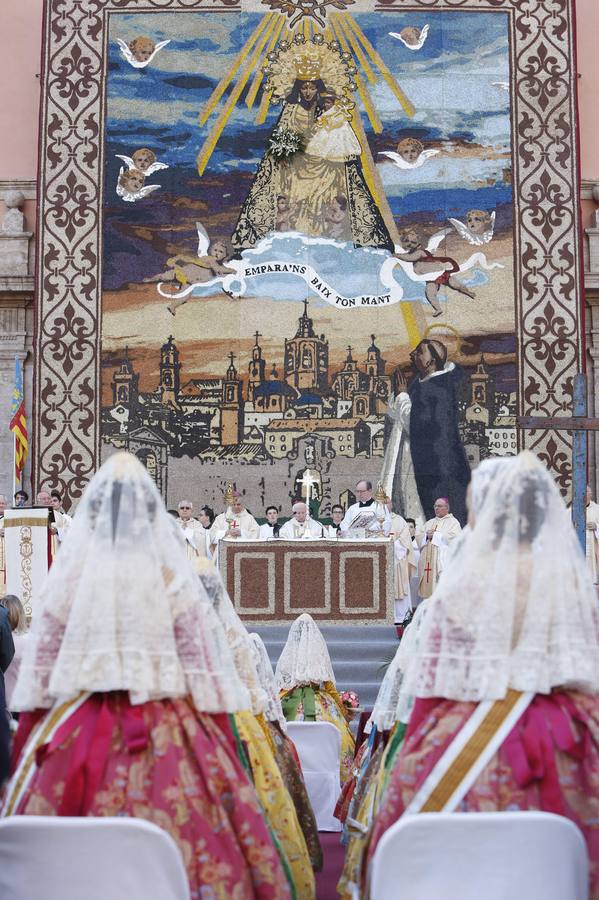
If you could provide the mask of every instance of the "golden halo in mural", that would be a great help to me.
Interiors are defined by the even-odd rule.
[[[346,111],[354,108],[353,93],[357,86],[354,80],[356,73],[351,54],[343,52],[338,41],[325,41],[321,34],[316,34],[308,41],[302,34],[297,33],[292,41],[282,39],[268,56],[263,70],[266,76],[265,90],[270,94],[270,103],[279,105],[288,97],[297,81],[322,81],[328,91],[333,91]]]
[[[464,340],[459,331],[454,327],[448,324],[442,323],[432,323],[426,329],[422,337],[424,339],[433,336],[437,338],[450,334],[455,341],[455,348],[450,353],[450,345],[447,346],[448,354],[448,360],[452,361],[456,359],[461,353]]]

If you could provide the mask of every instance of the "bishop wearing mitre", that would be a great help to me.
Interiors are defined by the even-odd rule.
[[[416,558],[408,523],[402,516],[392,511],[391,500],[386,498],[385,504],[389,512],[391,520],[391,525],[389,536],[392,540],[394,545],[395,593],[395,622],[401,625],[407,613],[413,607],[410,588],[410,581],[417,568]]]
[[[192,515],[193,509],[193,505],[191,501],[183,498],[178,505],[178,523],[182,531],[186,550],[187,557],[195,568],[199,559],[204,559],[209,557],[208,539],[208,532],[200,522]]]
[[[443,568],[448,548],[461,532],[461,526],[457,519],[451,514],[448,498],[438,498],[434,505],[435,517],[425,523],[424,532],[419,541],[421,548],[419,563],[419,579],[418,590],[419,596],[423,599],[430,597],[437,583]]]
[[[260,536],[260,527],[254,518],[245,508],[240,492],[228,485],[224,497],[227,510],[216,517],[209,532],[210,547],[215,549],[218,544],[219,540],[239,538],[247,540],[258,540]]]
[[[599,584],[599,505],[591,499],[591,487],[587,486],[585,501],[586,507],[586,553],[587,565],[594,584]]]

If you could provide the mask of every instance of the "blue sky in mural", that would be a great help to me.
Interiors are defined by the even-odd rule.
[[[113,251],[104,273],[106,288],[122,285],[121,254],[129,258],[128,271],[137,278],[163,267],[164,246],[140,240],[139,229],[148,224],[172,231],[170,239],[175,244],[186,200],[205,205],[200,214],[208,226],[212,216],[217,234],[229,235],[281,109],[271,108],[264,126],[255,126],[256,109],[246,109],[243,94],[228,121],[202,177],[197,176],[196,157],[230,91],[230,87],[204,127],[199,124],[200,111],[264,14],[169,13],[111,15],[108,69],[105,196],[107,229],[104,245]],[[443,224],[449,216],[462,217],[472,206],[497,211],[497,229],[511,227],[510,137],[508,28],[504,13],[356,13],[355,20],[376,49],[417,111],[410,120],[382,78],[369,88],[384,129],[375,136],[363,110],[362,119],[391,210],[400,224],[403,218]],[[130,155],[138,147],[150,147],[169,168],[155,173],[147,181],[162,186],[141,203],[129,205],[116,197],[115,188],[121,163],[116,154]],[[418,169],[400,170],[380,153],[394,150],[400,138],[415,137],[427,144],[443,145],[443,152]],[[144,69],[133,69],[122,56],[116,38],[128,42],[141,35],[170,41]],[[429,35],[422,49],[414,54],[387,33],[412,25],[422,26],[429,23]]]
[[[395,149],[397,135],[417,137],[425,142],[440,139],[472,142],[496,149],[509,149],[509,94],[492,83],[508,81],[507,18],[502,14],[432,13],[376,14],[355,15],[357,22],[378,51],[417,110],[413,120],[406,117],[386,84],[382,80],[370,90],[384,127],[378,141],[388,149]],[[112,16],[109,64],[108,129],[109,151],[127,152],[133,145],[151,144],[169,166],[194,166],[198,149],[213,124],[214,116],[201,129],[197,116],[220,78],[224,75],[263,14],[232,15],[191,13]],[[255,111],[238,104],[210,160],[208,171],[222,174],[237,170],[253,172],[263,153],[267,138],[276,120],[277,111],[272,108],[264,126],[254,125]],[[142,33],[170,42],[145,69],[133,69],[122,57],[115,38],[128,41]],[[469,182],[501,175],[501,160],[481,159],[460,165],[457,160],[443,172],[445,184],[466,187]],[[387,33],[411,24],[423,25],[426,20],[431,25],[427,41],[418,53],[412,53]],[[381,166],[388,195],[403,195],[402,172],[389,164]],[[436,183],[439,168],[438,164],[410,173],[410,185]],[[371,131],[364,117],[367,133]]]

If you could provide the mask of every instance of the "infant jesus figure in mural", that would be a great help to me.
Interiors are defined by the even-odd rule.
[[[401,252],[395,252],[395,257],[400,260],[412,263],[415,275],[424,275],[444,269],[444,273],[433,280],[426,282],[425,295],[433,310],[433,318],[441,315],[443,310],[439,303],[438,296],[440,287],[446,286],[473,299],[476,293],[454,277],[455,273],[459,272],[459,264],[453,259],[449,257],[435,256],[423,246],[423,239],[418,231],[412,228],[406,228],[400,233],[401,245]]]

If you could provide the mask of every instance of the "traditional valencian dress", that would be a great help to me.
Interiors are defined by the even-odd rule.
[[[48,713],[22,715],[15,749],[17,764],[2,815],[129,816],[147,819],[170,833],[181,851],[194,897],[210,886],[214,897],[290,897],[292,893],[248,773],[238,758],[238,738],[227,715],[200,714],[188,699],[160,700],[132,706],[126,692],[94,693],[57,706]]]
[[[287,721],[327,721],[336,726],[341,733],[341,784],[350,776],[354,753],[355,743],[348,724],[348,719],[336,689],[335,678],[326,644],[318,627],[309,614],[302,614],[291,626],[287,640],[276,667],[275,677],[280,693],[283,712]]]
[[[210,561],[204,560],[200,566],[196,565],[201,583],[224,629],[238,676],[250,694],[251,704],[248,710],[237,712],[231,717],[234,729],[240,740],[239,749],[240,757],[246,766],[254,785],[266,819],[277,844],[281,860],[300,899],[311,900],[315,895],[315,886],[310,854],[296,807],[277,762],[276,744],[268,727],[265,715],[269,709],[269,698],[267,690],[261,684],[254,658],[250,637],[235,610],[218,571]]]
[[[148,819],[169,832],[181,850],[192,897],[231,898],[288,898],[302,895],[261,806],[233,716],[251,708],[251,696],[239,678],[224,631],[184,552],[181,540],[150,477],[135,458],[125,453],[112,456],[92,479],[40,597],[40,609],[27,644],[13,698],[13,707],[22,713],[15,742],[12,777],[3,798],[2,815],[133,816]]]
[[[307,793],[299,758],[294,744],[287,734],[286,723],[278,693],[273,669],[265,646],[260,636],[253,632],[250,637],[254,662],[260,683],[269,698],[262,720],[266,733],[272,743],[276,761],[287,789],[294,803],[299,822],[303,832],[313,869],[320,872],[323,860],[316,820]]]
[[[370,866],[380,838],[399,817],[421,811],[466,811],[541,810],[568,817],[581,829],[586,841],[590,866],[591,900],[599,899],[599,835],[597,811],[599,788],[599,617],[595,595],[569,514],[549,473],[530,452],[526,452],[497,468],[472,528],[444,572],[433,596],[423,604],[424,619],[401,679],[400,696],[415,698],[404,738],[393,761],[367,840],[367,852],[361,868],[360,896],[367,898]],[[461,752],[467,742],[471,754]]]

